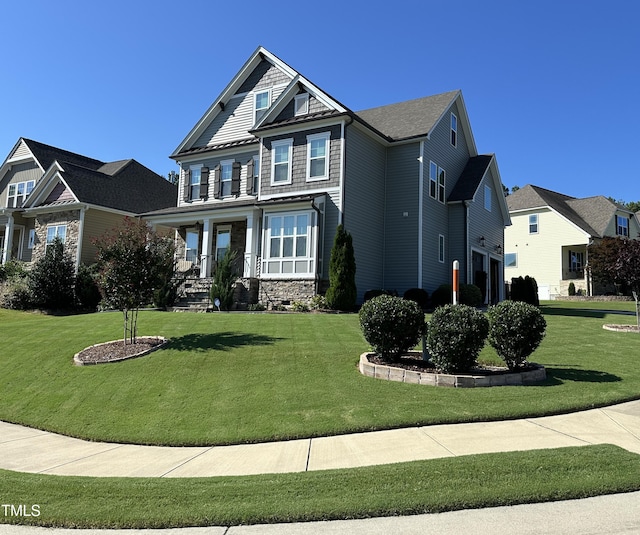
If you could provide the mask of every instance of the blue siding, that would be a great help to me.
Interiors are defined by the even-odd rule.
[[[369,289],[383,288],[383,258],[385,246],[384,234],[385,222],[384,214],[385,196],[385,172],[386,150],[382,145],[353,126],[347,128],[345,147],[344,212],[344,224],[347,231],[352,235],[356,262],[356,282],[358,293],[358,302],[362,302],[364,293]]]

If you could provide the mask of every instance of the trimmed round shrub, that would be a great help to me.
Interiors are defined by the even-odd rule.
[[[449,373],[467,372],[476,362],[477,358],[485,343],[489,328],[489,323],[484,314],[472,307],[465,305],[445,305],[436,309],[427,325],[426,334],[426,343],[431,360],[439,371]]]
[[[374,352],[386,361],[391,362],[398,360],[402,354],[416,346],[420,340],[425,324],[423,311],[415,302],[406,300],[398,297],[386,295],[381,295],[371,299],[363,304],[359,312],[359,322],[365,339],[371,346]]]
[[[521,301],[503,301],[497,305],[490,307],[487,314],[490,326],[488,340],[499,356],[506,364],[509,369],[516,369],[526,366],[526,360],[535,350],[543,340],[546,330],[546,321],[537,307]]]
[[[410,300],[416,302],[424,311],[427,307],[429,302],[429,297],[427,291],[421,288],[411,288],[404,292],[403,299]]]
[[[439,307],[447,305],[452,303],[452,286],[448,284],[441,284],[432,294],[432,305],[435,307]]]

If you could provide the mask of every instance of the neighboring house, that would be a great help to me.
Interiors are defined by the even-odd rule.
[[[576,198],[528,184],[507,197],[512,224],[505,232],[505,278],[508,282],[514,277],[530,275],[536,279],[540,299],[551,299],[560,295],[568,295],[569,284],[573,282],[576,290],[581,290],[589,295],[600,292],[598,288],[594,288],[585,269],[588,262],[588,244],[605,236],[638,238],[640,230],[639,223],[634,214],[602,196]]]
[[[75,261],[76,267],[81,263],[95,262],[96,249],[92,240],[121,223],[125,216],[136,216],[141,213],[175,204],[176,188],[166,180],[134,160],[125,160],[106,163],[21,137],[0,168],[0,259],[3,263],[11,259],[32,262],[44,256],[46,246],[58,236],[64,241],[65,248]]]
[[[307,299],[327,288],[330,253],[337,225],[342,222],[353,238],[357,269],[356,278],[359,302],[368,288],[403,291],[417,286],[431,292],[443,283],[451,283],[452,260],[460,260],[462,282],[481,282],[489,301],[501,300],[503,289],[503,232],[509,218],[495,155],[478,155],[460,90],[354,113],[268,51],[259,47],[171,155],[180,165],[179,197],[175,207],[143,216],[153,223],[177,227],[182,245],[181,257],[198,268],[200,278],[210,277],[220,256],[230,247],[238,251],[243,282],[250,300],[272,305]]]

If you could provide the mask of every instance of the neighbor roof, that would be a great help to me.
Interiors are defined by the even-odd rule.
[[[507,197],[507,203],[510,212],[544,207],[548,206],[594,237],[603,237],[612,218],[620,207],[610,200],[603,196],[597,196],[579,199],[533,185],[527,185]]]

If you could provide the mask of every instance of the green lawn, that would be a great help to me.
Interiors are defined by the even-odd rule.
[[[86,346],[118,338],[121,332],[121,314],[113,313],[60,317],[0,310],[0,419],[94,440],[174,445],[211,445],[276,440],[437,423],[503,419],[556,413],[605,405],[640,397],[640,369],[635,362],[640,336],[602,330],[603,323],[635,323],[633,303],[557,303],[542,306],[548,323],[547,337],[532,359],[547,366],[548,380],[537,386],[478,389],[446,389],[382,381],[361,376],[356,367],[360,353],[368,349],[360,332],[356,315],[314,314],[191,314],[142,312],[139,321],[140,335],[163,335],[173,340],[167,348],[142,358],[116,364],[81,367],[72,366],[72,355]],[[494,352],[487,346],[481,358],[496,359]],[[585,306],[604,308],[610,312],[579,310]]]
[[[402,515],[578,498],[640,489],[640,457],[614,446],[603,445],[587,447],[482,455],[344,470],[270,475],[192,479],[102,478],[48,476],[0,471],[0,493],[5,504],[25,504],[30,512],[35,503],[40,514],[36,517],[0,516],[0,522],[84,528],[162,528],[183,526],[230,525],[339,519]]]

